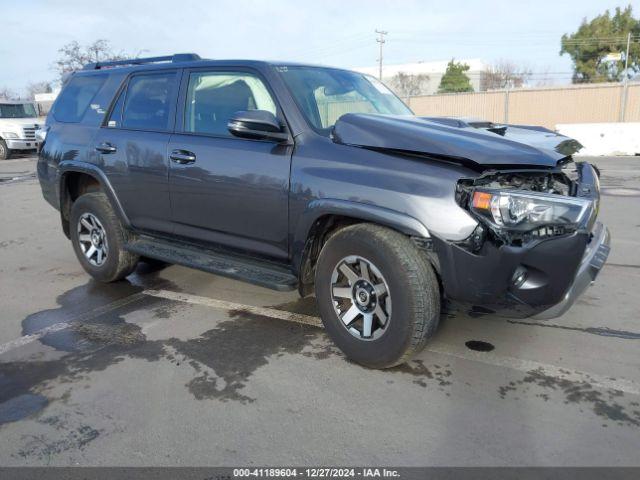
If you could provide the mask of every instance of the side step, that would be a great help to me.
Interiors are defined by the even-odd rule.
[[[297,288],[297,278],[287,269],[274,263],[221,251],[212,250],[146,236],[139,236],[125,245],[125,249],[134,253],[170,263],[177,264],[250,283],[275,290],[282,291],[289,291]]]

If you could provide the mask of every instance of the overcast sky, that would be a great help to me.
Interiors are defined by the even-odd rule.
[[[389,32],[385,46],[385,63],[399,63],[457,58],[480,58],[487,62],[509,58],[538,72],[546,71],[560,82],[570,79],[571,61],[558,55],[562,33],[575,31],[584,16],[590,18],[606,10],[631,3],[640,16],[640,0],[625,2],[609,0],[481,0],[397,0],[393,1],[369,0],[268,0],[260,1],[238,0],[160,0],[148,1],[124,0],[0,0],[0,88],[5,86],[21,93],[27,83],[57,78],[52,68],[61,46],[73,40],[88,43],[100,38],[110,40],[114,50],[149,55],[158,55],[176,52],[194,52],[209,58],[248,58],[304,61],[346,67],[375,66],[378,53],[374,30],[378,28]]]

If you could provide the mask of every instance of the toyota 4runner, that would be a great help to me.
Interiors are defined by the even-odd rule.
[[[550,318],[561,315],[590,284],[604,264],[609,251],[609,231],[596,220],[599,201],[598,171],[591,165],[571,158],[581,146],[574,140],[540,127],[504,125],[460,119],[417,117],[377,79],[352,71],[299,64],[203,60],[193,54],[92,64],[69,77],[48,118],[37,171],[45,199],[59,211],[63,229],[84,269],[99,282],[114,282],[131,274],[141,256],[180,264],[278,290],[298,289],[302,297],[314,293],[328,334],[349,358],[369,367],[384,368],[402,363],[421,348],[437,329],[443,300],[452,300],[468,309],[504,316]]]

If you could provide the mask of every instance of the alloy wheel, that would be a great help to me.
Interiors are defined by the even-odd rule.
[[[379,338],[387,331],[391,316],[391,298],[388,285],[379,269],[370,261],[362,257],[353,255],[344,258],[335,266],[331,279],[331,293],[334,309],[344,327],[354,336],[362,340],[374,340]]]
[[[92,213],[85,213],[80,216],[77,227],[79,246],[88,262],[94,266],[102,266],[106,260],[108,252],[108,246],[106,232],[100,221]]]

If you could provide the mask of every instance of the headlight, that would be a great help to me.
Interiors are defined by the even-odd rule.
[[[471,210],[485,218],[494,225],[501,228],[513,230],[525,231],[548,225],[571,226],[578,226],[584,219],[592,203],[590,200],[543,193],[525,191],[491,190],[475,190],[471,200]]]
[[[46,138],[47,133],[48,131],[48,127],[44,127],[40,128],[35,131],[36,140],[37,140],[42,143]]]
[[[19,137],[16,133],[12,132],[2,132],[3,137],[6,139],[18,139]]]

